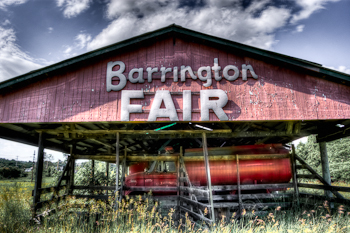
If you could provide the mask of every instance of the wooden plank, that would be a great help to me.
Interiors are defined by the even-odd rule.
[[[210,205],[196,201],[195,201],[183,196],[180,196],[179,199],[184,202],[197,208],[200,208],[204,210],[206,208],[210,208]]]
[[[114,197],[114,195],[70,195],[70,197],[80,198],[85,199],[94,199],[105,200],[109,200],[110,197]]]
[[[251,200],[270,199],[274,199],[285,198],[285,199],[293,197],[293,195],[289,193],[283,194],[285,193],[279,194],[265,193],[261,194],[241,194],[242,200]],[[213,195],[213,200],[216,201],[238,201],[238,195],[233,195],[229,194],[227,195]],[[207,198],[203,197],[197,197],[198,200],[201,201],[207,200]]]
[[[257,184],[241,185],[241,190],[250,190],[269,189],[281,189],[293,187],[293,184],[291,183],[283,183],[279,184]],[[219,185],[215,186],[212,186],[212,190],[215,191],[225,191],[236,190],[238,189],[237,185]],[[201,186],[199,187],[195,187],[198,189],[205,189],[205,186]]]
[[[143,156],[135,156],[131,155],[127,156],[127,161],[176,161],[178,158],[178,154],[153,156],[153,155],[144,154]],[[274,155],[266,155],[262,154],[260,155],[256,154],[258,155],[238,155],[239,159],[242,160],[268,159],[280,159],[289,157],[289,155],[282,155],[278,154]],[[103,160],[109,160],[114,161],[115,159],[115,155],[74,155],[75,160],[76,159],[92,159],[105,161]],[[218,156],[209,156],[209,161],[227,161],[234,160],[236,159],[236,155],[220,155]],[[201,156],[184,156],[183,159],[185,161],[203,161],[205,157]],[[124,158],[124,156],[120,156],[120,160]]]
[[[206,174],[207,183],[209,195],[210,210],[211,216],[211,220],[214,221],[215,221],[215,216],[213,202],[212,192],[211,177],[209,164],[208,153],[207,142],[206,133],[202,133],[202,139],[203,151]]]
[[[180,209],[185,212],[186,212],[191,215],[191,216],[204,221],[211,223],[215,221],[214,219],[214,221],[194,212],[193,212],[190,210],[182,206],[180,206]]]
[[[35,182],[33,200],[33,217],[34,215],[35,217],[37,208],[39,208],[36,204],[40,202],[40,192],[38,191],[42,186],[43,167],[44,153],[44,146],[43,141],[44,143],[43,133],[39,133],[38,151],[37,156],[36,171]]]
[[[66,199],[67,197],[67,195],[61,195],[63,196],[54,197],[48,200],[42,201],[37,203],[36,205],[36,209],[40,209],[40,208],[48,206],[47,207],[49,208],[51,204],[55,202],[58,203],[61,201]]]
[[[332,185],[325,180],[314,170],[307,164],[305,164],[307,163],[298,156],[296,155],[295,154],[295,158],[304,166],[314,175],[325,185],[330,186]],[[334,190],[331,190],[332,192],[337,198],[344,199],[344,198],[341,194]]]
[[[73,130],[62,130],[42,129],[38,129],[37,132],[44,132],[52,134],[74,133],[81,134],[114,134],[118,133],[127,135],[134,134],[155,134],[159,135],[166,134],[199,134],[206,133],[210,134],[215,133],[230,133],[233,131],[230,129],[219,129],[211,131],[203,130],[160,130],[156,131],[152,130],[77,130],[79,129]]]
[[[311,184],[302,183],[298,183],[299,188],[300,187],[316,189],[321,189],[326,190],[335,191],[350,192],[350,187],[336,186],[321,185]]]
[[[292,145],[292,153],[290,158],[292,174],[292,179],[294,190],[296,200],[298,205],[299,205],[299,191],[297,183],[297,175],[296,166],[295,151],[295,147],[293,143]]]
[[[298,174],[297,173],[296,178],[305,179],[317,179],[317,176],[312,174],[311,175],[307,174]]]
[[[322,176],[325,181],[330,184],[331,184],[331,178],[329,164],[327,152],[327,147],[326,142],[321,142],[320,144],[319,142],[319,147],[321,160],[322,170]],[[330,198],[332,197],[332,193],[329,191],[325,191],[325,196],[327,196]]]
[[[207,190],[200,189],[193,187],[188,187],[180,186],[180,191],[185,191],[183,192],[191,193],[201,196],[209,197],[209,191]]]
[[[236,173],[237,181],[237,186],[238,190],[237,188],[238,201],[239,211],[239,215],[241,215],[242,211],[242,206],[243,208],[242,204],[241,189],[240,176],[239,163],[239,159],[237,155],[236,159],[236,163],[237,175]],[[235,204],[237,204],[236,202]]]
[[[154,191],[162,191],[177,192],[178,188],[175,186],[171,187],[165,186],[132,186],[124,186],[123,188],[124,190],[135,191],[141,191],[145,192]]]
[[[122,171],[121,175],[122,173],[121,180],[121,187],[124,187],[125,182],[126,166],[127,150],[127,148],[125,148],[124,153],[124,157],[122,161]],[[119,201],[121,201],[124,194],[123,190],[121,188],[121,191]]]
[[[110,191],[116,190],[116,186],[74,186],[71,188],[79,190],[112,190]]]
[[[120,161],[119,155],[120,151],[119,153],[120,142],[119,144],[120,138],[119,133],[116,133],[116,159],[115,157],[116,161],[116,187],[115,191],[116,195],[116,199],[115,208],[118,209],[118,195],[122,195],[121,194],[119,190],[119,159]]]

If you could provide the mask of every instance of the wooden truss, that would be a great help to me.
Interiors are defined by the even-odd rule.
[[[337,202],[350,204],[350,200],[344,198],[338,191],[350,192],[350,187],[338,187],[332,186],[325,175],[321,176],[296,154],[293,145],[291,155],[285,155],[285,157],[290,157],[292,166],[292,182],[281,184],[266,184],[244,185],[240,184],[239,169],[239,162],[244,159],[269,159],[277,157],[274,154],[241,156],[237,155],[230,155],[208,156],[207,136],[217,134],[216,129],[210,132],[197,130],[196,132],[190,131],[173,132],[165,131],[161,133],[157,133],[146,131],[141,133],[148,133],[154,135],[167,135],[167,133],[193,135],[201,135],[203,151],[203,156],[183,156],[183,150],[180,146],[180,153],[176,154],[166,155],[139,154],[128,150],[126,147],[122,151],[120,148],[120,134],[125,135],[125,132],[113,131],[109,133],[115,133],[116,139],[115,145],[109,145],[115,149],[115,154],[109,153],[101,155],[76,154],[76,145],[72,144],[70,155],[61,177],[54,187],[45,188],[41,188],[43,167],[44,134],[49,131],[39,131],[39,138],[38,160],[37,167],[35,185],[33,192],[33,217],[38,216],[39,208],[56,203],[56,209],[51,209],[48,213],[55,213],[59,208],[59,202],[70,196],[74,196],[78,198],[103,199],[107,200],[113,193],[117,193],[117,200],[120,201],[123,197],[123,191],[170,191],[177,192],[177,196],[167,197],[167,199],[175,201],[179,215],[183,217],[186,212],[195,219],[201,220],[211,224],[218,218],[218,211],[223,208],[227,211],[226,215],[230,216],[229,210],[235,210],[238,214],[242,213],[243,209],[272,207],[280,206],[282,207],[291,206],[292,202],[273,202],[277,200],[295,198],[297,205],[300,201],[300,198],[308,196],[312,194],[300,193],[298,188],[322,189],[326,191],[326,196],[322,197],[333,202]],[[164,187],[160,186],[148,187],[128,187],[124,186],[126,168],[126,164],[131,161],[175,161],[177,165],[178,183],[177,187]],[[74,185],[74,168],[76,159],[82,159],[101,160],[110,163],[116,163],[116,186],[78,186]],[[210,167],[209,160],[236,160],[237,164],[237,185],[218,185],[212,186],[211,182]],[[207,186],[194,186],[189,178],[185,164],[186,161],[204,161],[206,172]],[[294,192],[284,193],[245,194],[241,191],[248,190],[271,189],[284,189],[287,188],[292,188]],[[105,193],[97,195],[74,195],[73,190],[95,190],[106,191]],[[298,179],[318,179],[323,185],[313,185],[298,182]],[[236,191],[235,194],[216,195],[215,191]],[[260,203],[247,203],[246,200],[273,200]],[[68,131],[69,134],[88,134],[93,132]],[[50,199],[42,200],[43,194],[52,193]],[[310,174],[299,174],[298,171],[305,168]],[[323,161],[327,157],[323,148]],[[109,171],[107,166],[107,178],[109,175]],[[120,163],[123,169],[119,171]],[[122,179],[118,180],[120,172]],[[115,208],[119,208],[118,207],[116,202]],[[224,132],[230,134],[227,130]],[[206,216],[205,209],[208,213]]]

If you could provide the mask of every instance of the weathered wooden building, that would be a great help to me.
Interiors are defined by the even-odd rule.
[[[294,170],[293,182],[280,187],[293,187],[298,197],[298,187],[306,187],[297,182],[297,178],[318,178],[325,185],[312,187],[331,190],[338,200],[342,198],[337,191],[350,191],[345,188],[331,187],[325,142],[348,136],[350,132],[350,75],[325,68],[319,64],[260,49],[186,29],[175,25],[171,25],[34,71],[0,83],[0,138],[39,146],[34,201],[35,211],[48,201],[40,199],[41,194],[50,190],[41,186],[44,147],[71,154],[69,162],[55,189],[67,188],[67,195],[72,195],[74,189],[114,189],[119,187],[79,187],[74,185],[74,165],[76,159],[88,159],[119,163],[121,157],[125,162],[136,161],[171,160],[180,161],[180,147],[187,148],[203,147],[204,159],[208,156],[206,147],[258,144],[267,143],[286,143],[315,133],[320,144],[324,171],[323,178],[317,174],[295,154],[298,163],[292,158]],[[206,207],[215,208],[211,192],[183,187],[174,189],[208,196]],[[177,153],[171,156],[159,158],[158,151],[165,145],[171,145]],[[298,176],[294,168],[308,169],[312,174]],[[190,205],[197,202],[180,196],[175,198]],[[209,162],[206,158],[207,176],[210,182]],[[200,214],[193,212],[193,216],[201,218]],[[179,185],[185,180],[179,177]],[[208,184],[208,190],[216,189]],[[241,189],[252,187],[242,185]],[[215,217],[212,210],[211,221]],[[156,186],[147,188],[157,190]],[[242,198],[238,192],[240,204]]]

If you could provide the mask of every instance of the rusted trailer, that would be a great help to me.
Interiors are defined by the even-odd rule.
[[[0,83],[0,137],[11,140],[38,146],[37,171],[34,192],[33,217],[40,213],[39,209],[45,204],[63,199],[68,196],[75,196],[74,190],[110,190],[126,192],[147,191],[177,193],[173,198],[179,211],[186,211],[195,218],[205,219],[210,222],[215,220],[215,208],[233,205],[245,208],[243,190],[292,188],[297,203],[304,194],[299,193],[298,187],[325,188],[328,200],[347,202],[337,191],[349,191],[348,188],[331,186],[325,142],[348,136],[350,132],[350,75],[328,69],[319,64],[260,49],[193,31],[174,25],[162,28],[31,72]],[[287,182],[276,180],[279,184],[245,184],[245,169],[249,170],[244,159],[245,154],[211,155],[211,148],[268,144],[286,144],[293,140],[316,133],[319,142],[324,173],[319,175],[292,150],[284,159],[291,161],[291,173],[286,172],[286,177],[292,175],[292,182]],[[157,185],[142,189],[125,185],[124,174],[115,186],[77,186],[74,182],[74,166],[77,159],[97,160],[117,164],[117,174],[126,173],[126,167],[130,166],[130,172],[142,172],[144,165],[135,163],[158,161],[176,161],[176,186],[168,187]],[[43,193],[52,191],[51,187],[42,188],[43,156],[44,147],[70,154],[66,168],[53,190],[52,200],[43,199]],[[216,156],[223,161],[227,160],[234,169],[210,170],[225,162],[211,165],[209,161]],[[234,197],[214,197],[213,192],[226,189],[237,190]],[[298,182],[299,178],[315,178],[323,182],[322,186],[312,186]],[[191,173],[191,167],[200,167],[200,186],[189,184],[196,172]],[[225,172],[236,174],[234,182],[225,183]],[[197,209],[208,208],[211,216],[205,217]],[[164,153],[165,146],[173,146],[174,154]],[[188,153],[197,154],[192,162],[186,162]],[[311,175],[299,175],[298,168],[310,171]],[[92,195],[84,197],[108,199],[108,195]],[[259,177],[268,176],[269,168],[265,167]],[[59,196],[57,191],[66,188],[65,195]],[[266,163],[258,158],[256,165]],[[201,151],[190,151],[194,148],[201,148]],[[270,194],[271,199],[278,194]],[[288,165],[281,163],[280,168]]]

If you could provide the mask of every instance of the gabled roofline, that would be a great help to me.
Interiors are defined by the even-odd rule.
[[[27,73],[10,79],[0,83],[0,91],[6,88],[12,87],[16,85],[47,74],[70,66],[97,56],[105,54],[131,45],[137,43],[172,32],[174,32],[210,42],[220,45],[243,51],[263,57],[292,65],[311,71],[315,72],[320,74],[320,78],[326,79],[330,81],[344,83],[350,86],[350,75],[330,69],[324,67],[320,64],[297,58],[262,49],[225,39],[209,35],[195,31],[173,24],[166,27],[131,38],[117,43],[94,50],[72,58]]]

